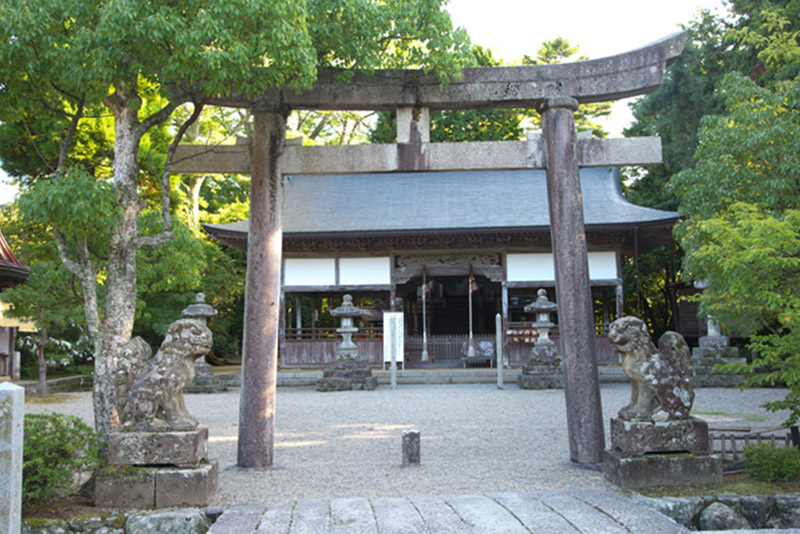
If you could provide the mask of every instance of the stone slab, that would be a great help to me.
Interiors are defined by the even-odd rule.
[[[648,453],[687,452],[702,455],[709,454],[709,445],[708,426],[706,422],[697,418],[661,422],[639,421],[629,421],[616,418],[612,418],[610,422],[611,440],[611,448],[622,452],[626,455],[642,455]]]
[[[427,529],[427,532],[441,534],[462,534],[468,531],[468,527],[449,505],[443,501],[442,497],[434,496],[414,496],[407,498],[414,506],[421,517],[423,522]]]
[[[21,523],[22,470],[23,454],[24,388],[3,381],[0,385],[0,532],[19,532]]]
[[[108,462],[113,465],[168,465],[180,467],[195,467],[207,458],[208,429],[200,426],[197,430],[185,432],[116,432],[109,435],[108,450]]]
[[[304,500],[297,502],[293,512],[291,531],[292,534],[312,534],[327,533],[331,531],[331,523],[330,510],[328,502],[323,500]]]
[[[249,534],[255,531],[266,508],[266,505],[256,504],[234,504],[225,510],[208,531],[207,534],[229,534],[234,533]]]
[[[563,534],[576,533],[580,532],[563,517],[529,494],[513,494],[490,494],[491,497],[512,514],[526,527],[533,532],[557,532]]]
[[[701,456],[690,454],[650,454],[645,456],[631,457],[624,456],[618,452],[606,450],[604,456],[604,475],[612,483],[624,489],[628,489],[693,484],[722,484],[722,465],[721,460],[718,456],[705,455]]]
[[[608,515],[631,532],[656,532],[660,534],[678,534],[689,533],[688,529],[670,518],[646,506],[641,505],[630,499],[617,494],[612,494],[607,492],[590,490],[573,490],[566,493],[578,500],[582,501]]]
[[[119,469],[112,466],[98,471],[95,475],[95,487],[94,504],[99,507],[118,508],[155,508],[155,476],[154,469],[149,468],[129,467]]]
[[[484,534],[500,533],[505,534],[525,534],[529,532],[511,513],[495,501],[486,496],[464,495],[462,496],[443,496],[445,502],[450,505],[472,531]]]
[[[184,469],[166,469],[162,468],[155,471],[155,508],[162,508],[188,506],[203,507],[208,505],[218,486],[218,463],[215,459],[196,468]]]
[[[531,495],[566,519],[570,524],[581,532],[586,533],[629,534],[630,530],[626,529],[623,525],[616,521],[607,514],[590,505],[585,502],[565,493],[555,492],[535,492]],[[646,532],[659,532],[654,529],[647,529]]]
[[[294,508],[294,503],[285,503],[268,507],[261,517],[256,534],[264,534],[288,533],[292,522],[292,512]]]
[[[367,499],[361,498],[334,499],[330,504],[332,531],[337,534],[378,534],[377,526],[370,502]]]
[[[415,507],[408,499],[402,498],[376,498],[371,500],[372,506],[379,532],[382,534],[415,534],[428,531],[423,522],[422,518]]]

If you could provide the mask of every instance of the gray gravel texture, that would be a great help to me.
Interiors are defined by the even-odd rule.
[[[187,407],[209,430],[209,456],[220,461],[220,485],[211,505],[224,506],[239,502],[279,503],[296,500],[436,494],[480,494],[490,492],[524,492],[538,490],[589,489],[615,490],[599,472],[575,466],[569,462],[564,395],[563,390],[522,390],[511,384],[501,391],[493,384],[462,385],[400,385],[396,391],[384,385],[373,391],[319,393],[310,388],[278,388],[275,433],[275,466],[262,470],[236,468],[239,390],[207,395],[185,395]],[[735,389],[709,388],[696,390],[695,414],[718,426],[742,425],[756,428],[777,427],[787,415],[770,413],[759,407],[765,402],[784,398],[784,389]],[[69,401],[58,405],[26,404],[27,413],[55,412],[76,415],[91,423],[91,394],[82,392]],[[602,384],[601,389],[605,420],[612,417],[630,398],[629,384]],[[401,443],[403,430],[415,428],[421,431],[421,465],[401,468]]]

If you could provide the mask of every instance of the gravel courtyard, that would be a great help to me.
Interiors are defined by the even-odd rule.
[[[470,494],[570,489],[613,489],[598,472],[573,466],[569,461],[563,390],[524,391],[511,384],[501,391],[491,384],[463,385],[401,385],[393,392],[387,385],[369,393],[363,391],[319,393],[312,388],[278,388],[274,468],[244,471],[235,467],[239,400],[239,389],[214,395],[185,395],[188,408],[209,430],[209,455],[220,462],[220,485],[212,505],[223,506],[238,502],[278,503],[298,499],[445,494]],[[696,390],[695,411],[712,425],[763,427],[777,427],[786,417],[766,412],[759,405],[785,397],[783,389],[759,389],[747,390],[710,388]],[[57,412],[75,415],[92,422],[90,393],[73,394],[74,399],[59,405],[26,404],[28,413]],[[421,467],[401,469],[401,431],[417,427],[421,433]],[[601,384],[605,420],[613,416],[630,398],[629,384]]]

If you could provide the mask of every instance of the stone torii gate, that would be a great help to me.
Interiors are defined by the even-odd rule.
[[[273,465],[274,422],[280,314],[282,243],[282,175],[497,169],[546,169],[546,174],[564,369],[570,456],[575,463],[592,464],[601,463],[605,440],[594,341],[594,329],[579,171],[580,166],[648,165],[661,162],[661,147],[659,138],[589,139],[576,136],[573,113],[581,103],[614,100],[650,92],[661,84],[666,66],[683,51],[684,34],[675,34],[643,48],[611,57],[577,63],[536,66],[475,68],[462,70],[462,79],[441,87],[437,77],[412,70],[377,71],[371,76],[356,74],[347,82],[336,81],[334,70],[322,71],[313,89],[300,93],[288,88],[273,88],[258,96],[228,95],[210,100],[211,105],[252,108],[254,124],[249,146],[180,147],[172,173],[251,173],[251,189],[245,301],[245,324],[238,446],[238,466],[262,467]],[[286,118],[291,109],[348,110],[398,110],[398,144],[387,145],[303,147],[285,145]],[[428,109],[537,108],[542,116],[543,136],[519,142],[429,143]]]

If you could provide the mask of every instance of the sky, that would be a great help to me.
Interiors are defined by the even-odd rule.
[[[558,37],[567,38],[572,45],[578,45],[582,54],[594,59],[624,52],[644,46],[680,30],[680,24],[689,23],[702,8],[722,12],[723,0],[674,0],[657,2],[642,0],[582,0],[578,1],[496,0],[449,0],[447,7],[455,25],[464,27],[474,43],[492,50],[494,57],[509,63],[518,60],[525,54],[534,55],[541,42]],[[626,100],[614,105],[607,129],[612,137],[619,136],[632,119]],[[8,185],[6,175],[0,169],[0,204],[10,201],[16,193],[16,188]]]

